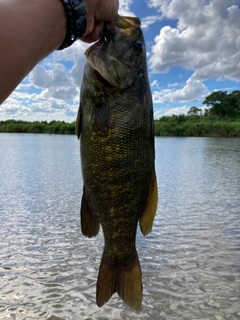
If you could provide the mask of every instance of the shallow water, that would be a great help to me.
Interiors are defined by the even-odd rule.
[[[78,140],[73,136],[17,134],[0,134],[0,215],[1,219],[0,232],[0,319],[80,319],[88,320],[92,319],[105,320],[109,319],[176,320],[230,320],[240,319],[240,139],[204,138],[156,138],[156,165],[159,193],[159,205],[152,233],[145,238],[138,231],[137,244],[143,274],[143,304],[140,312],[136,312],[127,307],[115,294],[103,308],[97,308],[95,301],[96,280],[103,247],[103,237],[101,232],[95,239],[88,239],[82,236],[79,224],[79,212],[82,184],[80,168]]]

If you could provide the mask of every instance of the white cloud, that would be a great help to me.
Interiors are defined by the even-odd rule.
[[[131,12],[130,7],[133,2],[133,0],[119,0],[119,14],[123,16],[135,16],[134,13]]]
[[[186,115],[188,112],[190,108],[191,107],[186,106],[182,106],[182,107],[173,108],[168,111],[162,115],[166,116],[179,115],[183,114]]]
[[[81,41],[76,41],[74,44],[67,48],[63,50],[57,51],[59,50],[53,52],[52,59],[53,63],[56,63],[60,61],[76,61],[80,60],[84,63],[85,60],[86,62],[86,58],[84,57],[84,53],[86,50],[90,45]]]
[[[82,62],[84,61],[80,59],[75,59],[73,67],[69,71],[69,75],[72,79],[73,82],[72,85],[79,89],[80,88],[82,79],[83,71],[86,61]]]
[[[157,79],[153,80],[151,84],[149,85],[154,88],[155,87],[159,87],[159,84],[157,80],[155,80]]]
[[[21,119],[24,117],[28,117],[31,113],[31,109],[22,105],[18,100],[10,97],[1,105],[0,112],[0,118],[3,120],[15,118],[16,119]]]
[[[14,98],[10,97],[1,105],[0,112],[0,117],[2,120],[13,119],[18,119],[30,121],[44,121],[59,120],[71,122],[75,120],[78,108],[78,104],[74,105],[71,105],[63,101],[50,99],[46,100],[31,100],[30,103],[31,107],[24,106],[22,102]]]
[[[167,101],[174,102],[180,102],[184,103],[189,102],[193,102],[204,98],[209,92],[207,88],[201,81],[192,79],[193,78],[189,78],[186,83],[184,87],[180,89],[174,90],[174,84],[171,89],[171,87],[167,89],[163,89],[159,91],[153,91],[153,102],[156,103],[163,103]]]
[[[52,70],[48,71],[41,65],[38,65],[30,72],[29,77],[30,84],[36,87],[44,88],[48,85],[50,84],[54,77],[54,73]],[[56,68],[55,69],[56,71]]]
[[[181,106],[183,107],[178,107],[172,108],[166,112],[162,112],[162,111],[157,109],[155,110],[154,111],[154,119],[156,120],[162,117],[163,116],[169,116],[169,117],[173,115],[183,115],[181,114],[187,115],[188,112],[190,108],[189,106]],[[202,109],[204,108],[199,108]]]
[[[26,105],[29,101],[36,100],[38,96],[36,93],[32,93],[25,91],[27,92],[23,91],[15,90],[6,101],[9,99],[13,99],[17,101],[24,101]]]
[[[162,112],[161,110],[154,110],[154,119],[158,119],[162,117],[163,116],[170,116],[168,117],[175,115],[187,115],[190,109],[190,107],[186,105],[184,105],[184,106],[172,108],[166,112]],[[205,106],[204,106],[202,107],[197,107],[200,109],[200,113],[204,114],[205,110],[210,108]]]
[[[130,8],[133,3],[133,0],[119,0],[119,14],[123,16],[136,16],[136,14],[132,12]],[[148,28],[148,27],[161,19],[160,15],[151,15],[149,16],[148,16],[141,18],[141,28],[144,29]]]
[[[76,95],[79,95],[79,86],[76,86],[72,78],[69,77],[67,70],[63,64],[58,63],[54,65],[53,69],[45,69],[42,65],[38,65],[33,69],[29,75],[29,80],[32,85],[38,88],[42,88],[42,90],[38,97],[40,99],[45,99],[52,98],[50,99],[70,100],[74,99]]]
[[[78,101],[83,70],[86,60],[84,53],[89,44],[84,44],[82,41],[78,41],[70,47],[61,51],[56,51],[49,57],[44,60],[33,69],[27,77],[28,83],[22,84],[16,89],[23,90],[33,87],[38,88],[40,92],[31,98],[36,100],[55,99],[66,101],[69,100]]]
[[[176,90],[173,94],[171,98],[171,101],[175,101],[188,102],[195,101],[206,96],[209,92],[207,88],[202,82],[198,80],[194,80],[193,78],[189,78],[187,81],[185,86],[181,89]]]
[[[194,71],[192,78],[196,80],[216,79],[222,76],[231,80],[240,81],[240,8],[231,0],[215,0],[206,2],[205,0],[194,0],[190,1],[186,0],[149,0],[149,5],[157,9],[165,18],[177,20],[177,27],[175,28],[168,26],[163,27],[155,39],[155,43],[152,49],[152,54],[150,60],[151,69],[155,72],[167,73],[172,66],[181,66],[186,69]]]
[[[141,19],[141,28],[144,29],[148,28],[148,27],[161,19],[160,16],[156,15],[151,15],[153,16],[148,16]]]
[[[72,62],[73,65],[71,69],[69,70],[68,74],[71,78],[72,76],[73,84],[73,85],[80,86],[84,67],[87,61],[85,56],[84,53],[86,50],[90,45],[82,42],[80,41],[76,41],[73,45],[66,49],[61,51],[58,51],[54,52],[53,57],[53,64],[60,63],[58,62],[63,63],[63,61],[68,61]]]
[[[26,91],[27,92],[31,89],[32,85],[29,83],[25,83],[21,82],[16,88],[16,90]]]
[[[179,83],[169,83],[168,86],[169,88],[174,87],[180,86],[179,85]]]
[[[76,89],[76,88],[71,86],[67,87],[63,87],[57,88],[56,87],[48,88],[42,91],[40,95],[37,97],[40,99],[57,99],[65,101],[69,100],[73,100],[76,96],[79,96],[79,94]]]
[[[158,119],[162,116],[162,112],[159,110],[154,110],[154,119]]]
[[[183,107],[179,107],[173,108],[169,110],[163,114],[161,114],[161,116],[165,116],[180,115],[187,115],[189,110],[190,110],[190,107],[188,106],[181,106]],[[204,114],[205,110],[210,108],[208,107],[204,106],[199,108],[203,115]],[[159,118],[154,118],[157,119]]]
[[[163,89],[159,91],[153,91],[152,95],[153,101],[153,103],[158,104],[158,103],[162,104],[166,101],[171,101],[171,97],[173,93],[174,92],[170,89]]]

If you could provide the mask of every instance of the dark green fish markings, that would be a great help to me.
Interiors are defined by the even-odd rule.
[[[81,142],[81,156],[84,185],[81,208],[81,223],[82,233],[88,237],[96,236],[101,224],[103,231],[105,243],[97,281],[97,293],[96,297],[98,306],[103,306],[116,291],[126,304],[135,309],[140,309],[142,301],[142,289],[141,270],[135,244],[138,221],[143,235],[148,234],[151,230],[157,207],[157,186],[154,162],[154,137],[152,100],[147,72],[145,45],[139,18],[118,16],[112,21],[105,24],[103,38],[93,45],[86,51],[87,63],[85,67],[81,90],[81,99],[77,120],[77,134]]]

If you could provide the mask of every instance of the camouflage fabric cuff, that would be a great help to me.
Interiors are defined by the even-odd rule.
[[[84,34],[86,30],[87,24],[86,13],[87,15],[87,7],[86,3],[80,0],[60,0],[62,3],[64,7],[66,15],[67,21],[67,31],[66,36],[62,44],[57,50],[61,50],[70,46],[74,43],[77,38],[81,38]]]

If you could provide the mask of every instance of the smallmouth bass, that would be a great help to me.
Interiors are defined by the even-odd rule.
[[[152,100],[147,71],[145,43],[138,18],[118,16],[104,25],[103,38],[88,48],[85,54],[88,61],[85,66],[81,88],[80,105],[76,122],[76,132],[80,140],[82,171],[84,184],[81,207],[81,227],[83,235],[90,237],[97,236],[101,224],[103,230],[104,238],[104,249],[98,275],[97,285],[96,300],[99,307],[106,303],[116,291],[127,305],[137,310],[141,309],[142,297],[142,288],[141,269],[135,244],[138,221],[143,235],[147,235],[151,230],[157,207],[157,200],[158,196],[155,169],[154,133]]]

